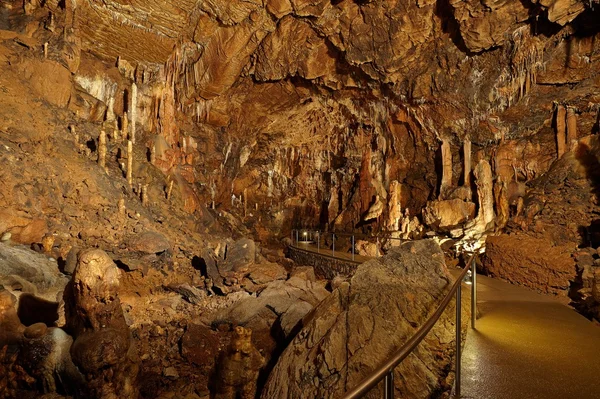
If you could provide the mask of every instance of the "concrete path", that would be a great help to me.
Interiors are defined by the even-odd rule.
[[[527,289],[478,275],[478,310],[477,331],[469,330],[462,358],[462,397],[472,399],[519,399],[523,398],[558,399],[600,399],[600,326],[591,322],[554,298],[538,294]]]

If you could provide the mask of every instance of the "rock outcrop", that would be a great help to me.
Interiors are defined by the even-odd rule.
[[[83,396],[93,398],[137,398],[139,389],[137,379],[139,370],[138,357],[131,333],[126,323],[119,298],[120,272],[109,256],[101,250],[87,250],[80,253],[78,263],[71,282],[65,293],[66,330],[74,337],[71,353],[74,363],[85,377],[85,384],[81,387]]]
[[[391,249],[387,256],[364,263],[348,283],[344,283],[319,305],[305,322],[303,327],[283,353],[270,376],[261,397],[265,399],[274,398],[331,398],[338,397],[351,388],[376,367],[394,350],[403,345],[406,341],[436,308],[440,300],[450,287],[454,280],[446,268],[442,251],[436,243],[430,240],[407,242],[400,247]],[[442,387],[452,357],[453,313],[451,305],[440,321],[415,353],[396,369],[395,392],[403,397],[423,397]]]
[[[566,295],[571,282],[575,279],[576,272],[575,263],[571,256],[573,249],[570,245],[553,245],[545,239],[529,237],[525,235],[511,235],[489,236],[486,241],[486,251],[483,260],[483,270],[491,276],[504,279],[512,283],[526,286],[541,292]]]

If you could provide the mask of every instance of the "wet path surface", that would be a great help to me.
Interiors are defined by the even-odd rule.
[[[514,399],[525,398],[600,399],[600,326],[591,322],[554,298],[538,294],[530,290],[478,275],[478,310],[477,331],[469,330],[462,360],[462,398],[478,399]]]

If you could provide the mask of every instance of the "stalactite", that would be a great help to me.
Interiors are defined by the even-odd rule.
[[[133,169],[133,144],[131,140],[128,140],[127,147],[127,181],[130,187],[132,187],[133,183],[133,173],[132,175]]]
[[[131,130],[130,139],[134,145],[135,144],[136,138],[136,130],[137,108],[137,86],[135,82],[133,82],[131,88],[131,111],[130,109],[131,117]]]
[[[573,107],[567,107],[567,115],[566,119],[567,123],[566,136],[566,149],[570,151],[574,150],[577,145],[578,140],[577,127],[577,116]]]
[[[557,105],[555,125],[556,125],[557,155],[558,159],[560,159],[566,150],[566,111],[563,105]]]
[[[471,162],[471,155],[472,151],[470,138],[464,138],[463,146],[464,166],[464,187],[470,187]]]
[[[104,130],[101,130],[98,141],[98,165],[106,171],[106,154],[107,150],[106,145],[106,134]]]
[[[442,178],[440,190],[440,196],[443,196],[443,194],[448,188],[452,187],[452,156],[450,144],[447,139],[443,139],[441,145],[442,169]]]

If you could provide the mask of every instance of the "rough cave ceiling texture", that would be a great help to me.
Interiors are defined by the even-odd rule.
[[[162,148],[157,166],[166,174],[174,174],[196,188],[188,210],[196,210],[199,203],[229,203],[231,195],[241,196],[246,188],[250,204],[279,203],[300,206],[302,215],[295,214],[294,218],[356,225],[376,194],[387,199],[391,182],[398,181],[403,186],[402,202],[415,214],[436,194],[440,176],[433,161],[442,139],[449,140],[458,161],[462,139],[469,138],[474,144],[474,161],[509,152],[511,160],[496,160],[495,175],[503,168],[526,178],[544,173],[556,156],[552,118],[558,102],[575,108],[580,136],[591,134],[596,124],[600,98],[598,70],[600,5],[594,0],[479,1],[431,0],[231,0],[179,1],[52,0],[45,5],[81,44],[83,65],[76,70],[76,81],[106,105],[114,95],[114,113],[121,115],[132,80],[140,86],[138,118],[143,127],[143,143]],[[92,81],[119,88],[92,93]],[[274,215],[276,225],[289,224],[291,215]],[[124,80],[112,77],[110,70],[117,62]],[[94,57],[104,60],[107,72],[100,72]],[[352,194],[362,189],[360,197]]]

